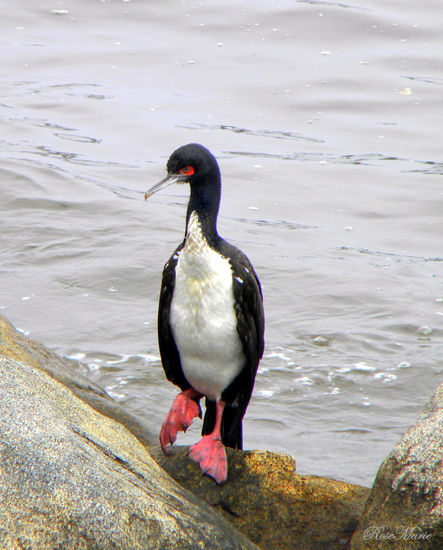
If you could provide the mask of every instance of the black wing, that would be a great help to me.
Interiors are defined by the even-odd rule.
[[[233,270],[233,285],[238,332],[242,345],[246,361],[244,368],[236,378],[223,392],[222,398],[227,404],[223,415],[222,438],[224,444],[234,448],[242,448],[242,420],[250,400],[259,363],[264,351],[264,316],[262,290],[259,280],[249,260],[242,252],[225,241],[220,248],[223,255],[229,257]],[[203,425],[203,433],[210,433],[212,423],[211,414]]]
[[[160,353],[165,374],[169,381],[180,387],[182,391],[191,387],[183,373],[179,353],[170,326],[169,320],[171,304],[175,283],[175,270],[177,263],[179,253],[183,247],[184,243],[181,243],[166,264],[163,271],[158,312],[158,337]]]

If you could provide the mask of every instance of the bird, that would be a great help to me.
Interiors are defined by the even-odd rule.
[[[264,316],[262,288],[258,277],[250,261],[243,252],[222,238],[217,232],[217,220],[221,195],[221,176],[218,162],[211,152],[201,144],[190,143],[175,150],[167,162],[167,176],[145,193],[145,200],[172,183],[189,184],[190,190],[184,238],[163,268],[158,310],[158,341],[162,364],[167,379],[181,389],[162,425],[159,437],[162,449],[167,456],[180,430],[185,432],[196,417],[202,418],[200,399],[205,398],[205,413],[202,425],[202,439],[189,448],[188,456],[199,464],[202,471],[220,484],[227,482],[228,468],[225,448],[242,449],[242,421],[251,397],[258,367],[264,351]]]

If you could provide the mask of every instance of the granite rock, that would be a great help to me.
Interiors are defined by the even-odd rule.
[[[367,488],[313,475],[296,475],[294,458],[284,454],[266,451],[237,451],[227,449],[229,471],[227,483],[219,487],[209,476],[203,476],[197,464],[187,458],[187,447],[176,447],[171,456],[156,455],[159,464],[181,484],[218,511],[228,521],[262,549],[283,550],[342,550],[348,547],[369,492]]]
[[[83,549],[114,550],[157,549],[251,549],[256,547],[215,512],[201,503],[199,499],[176,483],[151,457],[144,446],[122,425],[93,409],[57,380],[35,366],[3,356],[0,360],[0,546],[1,550],[24,549],[79,550]]]
[[[38,341],[27,337],[14,327],[4,316],[0,315],[0,355],[34,367],[44,372],[67,387],[77,396],[96,410],[126,426],[146,447],[157,446],[158,436],[152,430],[122,408],[101,388],[88,379],[88,368],[80,362],[60,356]]]
[[[443,548],[443,384],[438,387],[415,424],[410,428],[381,465],[366,505],[357,530],[352,539],[352,550],[372,549],[397,550],[435,550]]]

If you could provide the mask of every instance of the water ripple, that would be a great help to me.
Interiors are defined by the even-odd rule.
[[[344,154],[338,155],[333,153],[307,152],[274,153],[251,151],[240,151],[230,150],[226,152],[231,155],[251,157],[254,158],[263,158],[283,160],[293,160],[305,162],[316,162],[370,166],[376,166],[380,163],[404,163],[405,167],[401,172],[410,173],[420,173],[428,175],[439,175],[443,174],[443,163],[439,161],[411,159],[376,153],[352,154]],[[422,168],[408,169],[405,165],[409,166],[411,162],[426,167]]]
[[[239,134],[244,134],[252,136],[266,137],[267,138],[282,139],[300,141],[306,141],[316,143],[325,143],[325,140],[304,136],[296,132],[288,131],[263,129],[255,130],[250,129],[233,125],[224,124],[212,125],[200,123],[195,123],[191,125],[176,126],[179,127],[193,130],[196,129],[202,129],[221,130],[228,131]]]
[[[343,2],[339,2],[324,0],[296,0],[296,3],[304,3],[314,5],[322,5],[330,7],[336,7],[348,9],[353,9],[365,11],[371,11],[371,9],[360,6]]]
[[[443,261],[443,257],[435,256],[436,257],[421,256],[403,253],[399,253],[362,248],[345,246],[341,246],[339,247],[333,247],[334,250],[353,251],[358,253],[371,255],[383,257],[387,257],[402,258],[421,261],[426,262],[439,262]]]

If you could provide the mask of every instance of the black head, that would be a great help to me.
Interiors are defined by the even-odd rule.
[[[167,168],[168,174],[185,176],[189,182],[210,176],[215,174],[219,175],[219,169],[218,164],[215,158],[209,150],[203,146],[197,143],[190,143],[179,148],[172,153],[167,163]]]
[[[145,199],[149,198],[154,193],[173,183],[189,183],[191,190],[186,219],[186,228],[192,212],[197,213],[205,235],[209,243],[214,245],[219,238],[217,231],[216,224],[221,192],[221,182],[220,171],[216,160],[209,150],[197,143],[192,143],[183,146],[174,151],[167,162],[167,176],[145,193]]]
[[[165,178],[146,192],[145,199],[149,198],[154,193],[173,183],[189,183],[193,187],[198,187],[210,184],[220,187],[220,170],[216,159],[208,149],[197,143],[191,143],[180,147],[173,152],[168,161],[166,166],[168,174]]]

